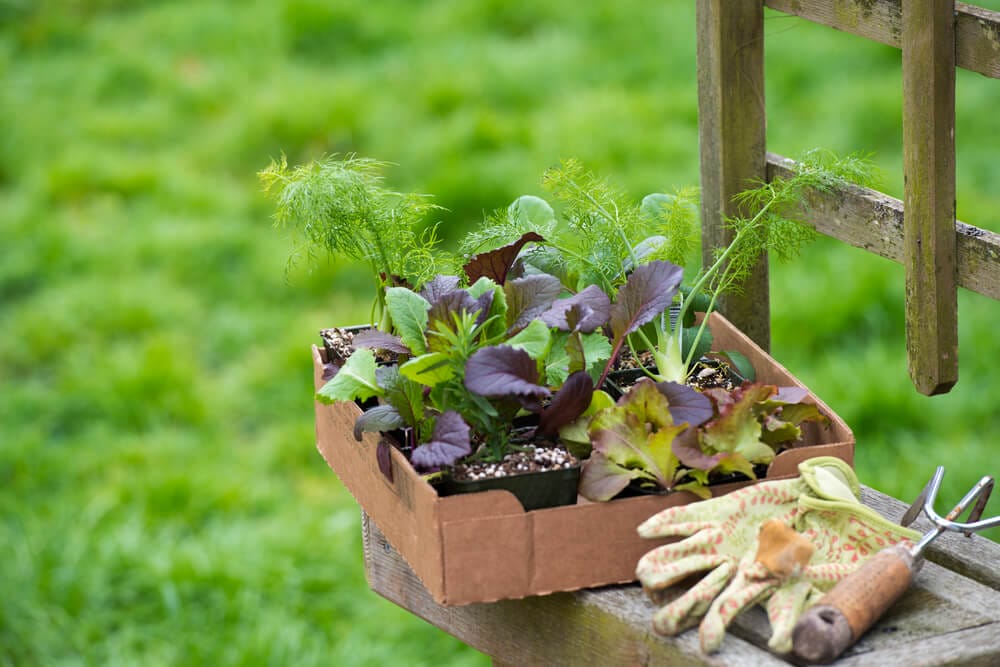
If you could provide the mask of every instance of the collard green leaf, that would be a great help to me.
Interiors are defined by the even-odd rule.
[[[376,363],[374,355],[369,349],[358,349],[346,361],[337,374],[317,392],[316,397],[320,402],[328,404],[337,401],[350,401],[359,400],[363,401],[373,397],[382,395],[382,390],[377,383],[376,372]]]
[[[579,331],[585,333],[589,333],[604,325],[610,315],[611,305],[610,298],[597,285],[591,285],[571,297],[556,300],[542,316],[542,320],[549,326],[564,331]]]
[[[586,372],[581,371],[572,374],[562,386],[556,391],[550,404],[541,412],[539,424],[536,432],[543,437],[553,438],[563,426],[567,425],[580,417],[590,406],[594,390],[593,381]]]
[[[553,302],[559,295],[562,289],[561,284],[557,278],[544,274],[539,274],[511,280],[505,283],[503,287],[507,305],[506,322],[509,333],[520,331],[533,320],[549,310]]]
[[[538,368],[534,360],[524,351],[505,345],[482,348],[473,353],[466,364],[464,382],[466,388],[471,392],[487,397],[528,397],[539,399],[549,396],[551,391],[539,385]]]
[[[669,381],[656,384],[657,389],[667,398],[671,415],[675,423],[686,423],[690,426],[696,427],[712,418],[714,411],[712,402],[707,396],[687,385]]]
[[[354,436],[357,441],[361,441],[363,432],[382,432],[402,428],[406,425],[403,419],[392,405],[378,405],[365,411],[356,419],[354,427]]]
[[[683,327],[681,331],[682,348],[684,356],[687,357],[692,347],[696,348],[690,358],[696,360],[704,356],[710,352],[713,340],[711,330],[707,327],[698,335],[701,326],[695,325],[696,326]]]
[[[455,370],[451,363],[451,356],[443,352],[432,352],[411,359],[399,367],[400,373],[411,380],[426,386],[433,386],[450,379],[455,376]]]
[[[550,329],[540,320],[533,320],[518,333],[507,340],[507,344],[516,349],[524,350],[533,359],[540,359],[548,352],[552,337]]]
[[[469,427],[457,412],[447,411],[438,417],[430,441],[415,448],[411,455],[411,462],[418,471],[432,471],[455,463],[471,453],[470,431]]]
[[[424,334],[428,324],[428,313],[430,306],[427,300],[409,289],[398,287],[392,287],[386,290],[386,302],[394,327],[399,334],[402,342],[415,354],[419,355],[424,353],[427,349]]]
[[[654,261],[638,267],[630,274],[625,284],[620,288],[615,302],[611,307],[609,323],[615,340],[623,338],[668,309],[676,293],[682,277],[683,269],[669,262],[663,261]]]
[[[473,255],[465,265],[463,269],[471,284],[483,277],[487,277],[499,284],[504,284],[508,273],[522,247],[527,243],[545,241],[542,236],[534,232],[529,232],[522,235],[517,241],[492,251]]]
[[[400,337],[374,329],[361,332],[355,335],[351,344],[356,349],[360,348],[379,349],[400,354],[408,354],[412,352],[409,347],[405,345]]]

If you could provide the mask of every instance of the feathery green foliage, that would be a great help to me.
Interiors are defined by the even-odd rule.
[[[277,226],[291,226],[304,240],[306,252],[314,259],[316,249],[368,263],[376,288],[373,322],[378,318],[380,328],[388,330],[384,288],[401,284],[419,286],[441,269],[444,253],[434,252],[439,240],[434,226],[418,231],[429,211],[437,208],[422,195],[396,193],[383,187],[380,173],[385,164],[371,159],[349,156],[343,159],[330,156],[290,169],[284,156],[258,174],[266,192],[274,197],[276,205],[274,219]]]

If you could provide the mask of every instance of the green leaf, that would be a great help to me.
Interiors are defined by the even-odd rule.
[[[400,287],[393,287],[386,290],[386,303],[394,326],[402,341],[416,355],[423,354],[427,348],[424,332],[428,324],[428,312],[430,308],[430,303],[420,295],[406,288]]]
[[[512,202],[508,208],[508,216],[519,224],[525,225],[529,228],[537,230],[546,230],[556,223],[555,213],[551,205],[546,201],[536,196],[528,195],[522,195]]]
[[[400,366],[400,373],[405,377],[426,386],[433,386],[450,379],[455,376],[455,370],[451,363],[451,356],[442,352],[432,352],[409,360]]]
[[[520,349],[528,353],[531,358],[537,360],[545,356],[548,351],[552,338],[550,330],[542,321],[537,319],[532,321],[517,334],[506,341],[506,344],[516,349]]]
[[[400,373],[398,366],[390,366],[379,374],[379,384],[384,388],[384,400],[395,408],[399,415],[408,426],[418,429],[424,419],[424,407],[423,386]]]
[[[383,390],[379,387],[376,376],[376,362],[373,352],[368,349],[357,349],[347,360],[335,376],[320,389],[316,395],[317,400],[327,404],[337,401],[350,401],[359,400],[363,401],[383,394]]]
[[[606,392],[598,390],[593,392],[590,405],[586,411],[575,421],[559,429],[559,437],[568,450],[580,459],[584,459],[591,455],[592,446],[588,430],[589,424],[594,414],[614,406],[615,402]]]
[[[756,410],[759,404],[766,402],[777,390],[773,385],[753,384],[736,390],[730,393],[723,390],[707,390],[703,392],[715,401],[720,416],[704,426],[701,440],[703,447],[715,452],[739,453],[752,463],[769,463],[774,457],[774,450],[762,441],[762,428],[757,418]]]

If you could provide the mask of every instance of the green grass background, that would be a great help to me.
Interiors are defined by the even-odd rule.
[[[393,187],[435,194],[447,240],[521,193],[538,193],[541,172],[563,157],[576,156],[636,196],[698,183],[694,3],[463,0],[354,2],[343,0],[0,0],[0,599],[0,665],[485,665],[488,659],[370,593],[363,579],[357,506],[314,451],[309,348],[320,327],[366,320],[370,285],[348,265],[329,262],[283,274],[292,243],[273,228],[254,173],[284,151],[294,164],[330,152],[354,152],[399,164],[387,174]],[[1000,305],[975,294],[961,294],[961,381],[950,395],[926,399],[911,389],[905,367],[902,270],[891,262],[822,240],[795,263],[773,267],[773,352],[852,426],[858,439],[857,468],[862,481],[906,500],[915,496],[937,462],[949,465],[942,497],[954,499],[982,473],[998,471]],[[768,13],[767,92],[770,149],[792,155],[813,147],[875,153],[890,194],[901,195],[900,55],[893,49]],[[1000,83],[962,72],[958,93],[959,217],[1000,232],[1000,171],[995,166]]]

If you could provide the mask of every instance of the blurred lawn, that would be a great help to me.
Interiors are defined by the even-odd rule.
[[[283,150],[294,163],[329,152],[354,152],[398,163],[388,176],[395,188],[435,193],[450,241],[489,210],[537,188],[541,172],[562,157],[577,156],[636,195],[696,183],[698,175],[693,3],[551,1],[524,8],[500,0],[360,3],[328,0],[164,1],[151,0],[0,0],[0,328],[0,665],[180,664],[255,665],[487,664],[488,660],[367,591],[362,572],[357,506],[314,451],[309,347],[319,327],[365,320],[367,283],[341,264],[282,272],[292,245],[272,228],[254,173]],[[961,296],[962,381],[950,395],[928,399],[911,390],[905,369],[901,269],[890,262],[823,240],[792,265],[774,267],[774,353],[855,428],[861,480],[899,497],[913,498],[938,462],[948,463],[944,496],[955,497],[996,464],[1000,304],[969,293]],[[875,152],[889,193],[901,194],[899,52],[769,13],[767,90],[770,149],[789,155],[814,147]],[[959,216],[1000,232],[1000,173],[994,163],[1000,83],[964,73],[958,85]]]

